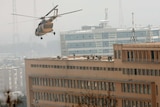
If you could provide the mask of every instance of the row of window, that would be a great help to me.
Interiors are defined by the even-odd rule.
[[[84,66],[72,66],[58,65],[52,65],[38,64],[31,64],[31,67],[36,68],[48,68],[61,69],[71,69],[84,70],[94,70],[101,71],[99,70],[103,71],[101,70],[107,71],[105,70],[110,71],[120,71],[123,69],[119,68],[105,67],[100,67],[96,66],[98,67]]]
[[[115,91],[116,87],[116,86],[114,82],[98,81],[79,80],[64,79],[52,78],[47,78],[43,77],[45,78],[39,77],[32,77],[32,85],[40,86],[57,87],[72,88],[85,89],[98,90],[111,91]],[[138,93],[145,94],[151,94],[151,85],[145,84],[133,84],[125,83],[121,83],[121,88],[122,92]],[[158,88],[156,85],[156,93],[158,96]]]
[[[87,40],[94,39],[96,37],[95,34],[91,33],[86,33],[78,34],[80,33],[76,34],[69,34],[65,35],[65,40],[69,41],[73,40],[71,41],[76,40]],[[108,39],[110,37],[111,33],[112,33],[118,37],[119,38],[129,38],[133,35],[132,31],[127,31],[125,32],[108,32],[100,33],[98,34],[99,38],[97,39]],[[136,31],[135,34],[135,36],[140,37],[147,37],[149,35],[148,32],[149,31]],[[152,35],[153,36],[159,36],[159,30],[153,30],[151,31]]]
[[[94,35],[90,33],[86,33],[88,34],[69,34],[65,35],[65,40],[69,41],[72,40],[87,40],[94,39]]]
[[[109,42],[107,41],[102,41],[100,42],[96,41],[92,42],[94,41],[90,42],[85,42],[71,43],[67,43],[67,48],[71,49],[72,48],[89,48],[102,47],[108,47],[109,46]]]
[[[152,106],[151,102],[143,101],[127,100],[122,100],[122,107],[152,107]],[[158,106],[157,105],[157,107],[158,107]]]
[[[61,93],[45,92],[33,92],[33,96],[34,98],[33,102],[37,104],[40,102],[38,101],[45,100],[43,101],[59,102],[69,103],[84,105],[90,105],[95,106],[106,107],[111,106],[118,107],[117,102],[117,100],[116,99],[112,99],[107,96],[103,96],[97,97],[99,96],[94,96],[91,94],[85,94],[87,95],[82,94],[78,96],[79,95],[70,95],[66,93]],[[142,101],[130,100],[123,99],[122,102],[122,107],[152,107],[152,106],[151,102],[146,101]],[[157,102],[157,107],[159,107],[159,105]]]
[[[126,60],[129,61],[137,61],[146,62],[150,61],[155,62],[153,61],[158,62],[158,59],[160,59],[160,51],[156,51],[150,50],[152,51],[123,51],[126,52]]]
[[[123,83],[121,84],[122,92],[135,93],[147,94],[151,94],[151,86],[147,84],[131,84],[127,83]]]
[[[160,70],[154,69],[137,69],[125,68],[127,69],[123,69],[123,74],[132,75],[142,75],[145,76],[143,75],[148,76],[160,76]]]
[[[31,67],[36,68],[47,68],[62,69],[70,69],[85,70],[89,70],[104,71],[123,71],[123,74],[132,75],[139,75],[154,76],[160,76],[160,70],[156,69],[140,69],[134,68],[136,69],[132,68],[121,68],[105,67],[97,67],[81,66],[73,66],[57,65],[52,65],[36,64],[31,64]]]
[[[103,55],[105,53],[109,54],[110,53],[114,53],[112,51],[114,50],[110,49],[96,49],[96,47],[92,48],[94,49],[89,49],[85,50],[87,49],[81,50],[76,49],[72,50],[69,50],[68,53],[69,55],[73,55],[73,53],[77,55],[92,55],[99,54]]]
[[[104,90],[115,91],[115,83],[111,82],[101,81],[96,81],[80,80],[76,80],[66,79],[50,78],[34,77],[32,77],[32,83],[33,85],[42,86],[57,87],[72,88],[84,89],[99,90]]]
[[[69,94],[65,93],[61,93],[45,92],[33,92],[34,101],[33,102],[37,103],[41,100],[56,102],[60,102],[69,103],[84,105],[89,105],[96,106],[105,107],[107,106],[105,105],[110,106],[108,105],[116,107],[116,105],[117,101],[114,99],[112,99],[107,96],[93,96],[93,94],[82,94],[78,96],[78,95]]]

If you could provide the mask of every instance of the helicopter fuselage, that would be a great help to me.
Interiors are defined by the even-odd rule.
[[[41,36],[45,35],[45,34],[53,31],[53,23],[51,19],[47,20],[42,20],[38,25],[38,26],[35,31],[35,35],[37,36]]]

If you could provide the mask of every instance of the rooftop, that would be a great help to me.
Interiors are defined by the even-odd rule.
[[[123,48],[142,48],[140,49],[145,48],[160,48],[160,42],[149,42],[147,43],[140,43],[126,44],[122,44],[123,46]],[[116,45],[116,44],[115,43],[115,45]]]
[[[80,56],[76,56],[72,55],[74,56],[66,56],[68,57],[65,56],[61,57],[59,56],[55,57],[51,57],[37,58],[26,58],[26,60],[72,60],[83,61],[81,60],[85,61],[83,60],[92,61],[104,61],[113,62],[114,60],[112,56],[100,56],[92,55]]]

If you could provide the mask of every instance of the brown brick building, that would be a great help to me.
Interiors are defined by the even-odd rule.
[[[43,58],[29,59],[25,59],[26,68],[26,72],[28,107],[94,107],[156,107],[160,107],[160,89],[159,91],[160,83],[160,43],[145,43],[141,44],[114,44],[114,58],[112,59],[105,56],[80,57],[56,58]]]

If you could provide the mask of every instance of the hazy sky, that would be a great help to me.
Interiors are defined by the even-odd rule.
[[[79,29],[84,25],[98,25],[100,20],[104,19],[104,12],[105,8],[108,8],[108,14],[109,24],[114,27],[118,27],[120,22],[121,21],[122,21],[124,26],[128,26],[128,27],[132,26],[131,23],[132,17],[131,13],[134,12],[135,22],[136,25],[143,25],[141,26],[154,25],[159,26],[160,24],[160,0],[121,0],[121,5],[121,9],[119,6],[119,2],[120,0],[35,0],[36,1],[35,8],[34,7],[34,0],[14,0],[16,1],[16,13],[20,14],[29,15],[33,16],[36,12],[36,16],[40,17],[46,14],[49,10],[53,8],[53,6],[58,5],[59,13],[61,13],[71,11],[78,9],[83,9],[83,11],[72,14],[66,15],[62,17],[57,18],[54,22],[54,28],[57,33],[57,35],[53,37],[52,34],[47,34],[43,41],[42,41],[37,37],[34,36],[34,31],[38,24],[40,20],[35,21],[30,18],[21,17],[17,17],[17,32],[19,36],[19,40],[22,41],[29,41],[31,40],[36,41],[45,42],[48,40],[58,40],[59,36],[59,32],[66,30],[72,30]],[[0,31],[0,43],[12,43],[13,37],[13,17],[11,14],[13,11],[12,0],[1,0],[0,9],[1,24],[0,25],[1,30]],[[28,21],[26,22],[20,22],[22,21]],[[121,12],[121,16],[119,15]]]

